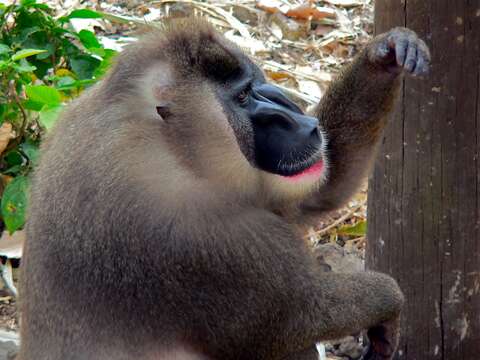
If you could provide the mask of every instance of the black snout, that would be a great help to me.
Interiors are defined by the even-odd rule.
[[[303,113],[300,108],[288,99],[279,88],[265,83],[252,88],[247,108],[253,125],[255,140],[256,161],[259,167],[267,171],[283,175],[290,175],[302,170],[297,167],[305,165],[310,157],[317,152],[321,145],[322,141],[318,128],[318,120]]]

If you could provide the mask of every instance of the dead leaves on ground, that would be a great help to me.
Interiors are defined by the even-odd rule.
[[[313,245],[330,243],[339,245],[348,250],[359,250],[363,252],[365,245],[365,240],[367,228],[366,213],[367,199],[366,184],[365,188],[361,191],[350,201],[346,207],[333,213],[328,217],[320,221],[317,226],[308,229],[306,239]]]
[[[147,27],[159,26],[164,18],[169,17],[203,16],[220,30],[230,40],[250,54],[265,70],[270,80],[288,90],[289,94],[306,109],[316,103],[324,93],[333,75],[358,51],[358,47],[367,39],[372,29],[373,15],[373,0],[231,0],[156,0],[147,2],[138,0],[125,0],[121,2],[110,0],[88,0],[82,5],[109,14],[106,19],[81,19],[75,26],[84,27],[97,32],[104,45],[118,49],[130,42]],[[57,0],[47,0],[58,7],[67,6]]]
[[[322,7],[315,5],[313,1],[308,1],[304,3],[300,4],[288,4],[283,1],[277,0],[260,0],[255,3],[257,7],[270,13],[275,13],[280,12],[287,16],[295,19],[306,20],[321,20],[325,18],[335,18],[336,14],[334,10],[326,7]]]
[[[14,139],[16,136],[11,123],[7,122],[4,122],[0,127],[0,155],[4,152],[8,145],[11,139]]]

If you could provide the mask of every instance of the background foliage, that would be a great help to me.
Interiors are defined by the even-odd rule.
[[[43,137],[53,126],[64,104],[81,93],[84,89],[97,81],[107,70],[115,53],[114,50],[104,48],[92,31],[84,30],[76,32],[70,24],[70,20],[76,18],[100,18],[103,14],[87,9],[73,10],[66,16],[56,18],[52,10],[48,5],[38,3],[34,0],[25,0],[8,6],[0,3],[0,171],[1,219],[10,233],[24,227],[29,179],[32,169],[36,164],[39,145]]]

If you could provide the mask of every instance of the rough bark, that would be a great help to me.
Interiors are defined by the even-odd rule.
[[[480,37],[480,0],[376,0],[375,32],[381,33],[395,26],[408,26],[426,40],[432,51],[433,59],[431,73],[425,81],[405,79],[402,93],[388,127],[369,186],[369,219],[367,257],[367,268],[388,272],[398,280],[406,296],[407,301],[402,322],[402,339],[396,358],[412,360],[474,360],[480,358],[480,193],[479,131]]]

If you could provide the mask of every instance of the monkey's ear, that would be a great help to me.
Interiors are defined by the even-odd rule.
[[[175,78],[172,70],[170,66],[163,63],[154,65],[145,77],[145,82],[148,86],[146,88],[151,110],[153,111],[164,120],[165,120],[171,115],[170,108],[174,95],[175,83]]]
[[[162,106],[158,106],[156,107],[157,113],[163,120],[165,120],[171,115],[170,111],[170,107],[168,105],[164,105]]]
[[[162,119],[166,121],[171,114],[170,110],[170,106],[173,99],[173,93],[174,89],[172,84],[155,83],[153,86],[152,91],[155,103],[155,108],[157,113]]]

